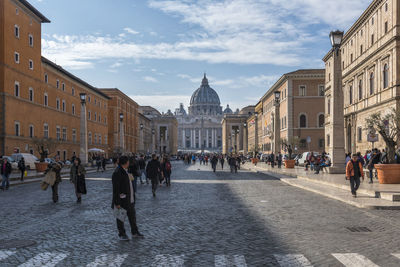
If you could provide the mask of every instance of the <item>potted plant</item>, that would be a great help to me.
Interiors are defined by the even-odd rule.
[[[281,139],[281,144],[285,149],[288,153],[288,159],[284,160],[285,168],[294,168],[295,164],[295,160],[293,158],[292,160],[293,147],[297,145],[299,142],[299,138],[296,136],[295,136],[288,139]]]
[[[386,144],[387,162],[389,164],[377,164],[374,166],[377,170],[379,183],[384,184],[400,184],[400,164],[396,164],[395,157],[399,139],[400,131],[400,111],[393,108],[389,112],[385,113],[375,113],[369,116],[366,120],[367,126],[376,130],[382,138]]]
[[[33,143],[36,147],[36,149],[40,155],[40,157],[39,162],[35,162],[36,170],[38,172],[43,172],[47,169],[48,165],[48,164],[45,160],[48,156],[50,151],[56,148],[57,144],[58,143],[54,140],[49,138],[33,138]]]

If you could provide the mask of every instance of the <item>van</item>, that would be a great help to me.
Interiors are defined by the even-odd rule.
[[[300,166],[304,166],[306,161],[308,157],[311,152],[305,152],[301,154],[300,154],[297,159],[297,165]],[[321,155],[317,152],[313,152],[314,156],[316,156]]]
[[[31,154],[27,153],[15,153],[14,155],[13,153],[11,157],[17,162],[23,157],[25,162],[25,165],[28,170],[31,169],[36,169],[35,162],[39,162],[39,159],[35,156]]]

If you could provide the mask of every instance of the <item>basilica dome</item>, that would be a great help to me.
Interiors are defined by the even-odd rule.
[[[190,105],[202,104],[215,105],[220,105],[220,100],[218,95],[215,90],[210,87],[208,83],[208,78],[207,80],[205,73],[203,78],[201,86],[193,93],[190,101]]]

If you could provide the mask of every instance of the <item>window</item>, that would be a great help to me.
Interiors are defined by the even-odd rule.
[[[34,127],[35,126],[31,125],[29,127],[29,137],[32,138],[34,137]]]
[[[306,148],[307,144],[307,143],[306,139],[301,139],[300,142],[299,146],[301,147],[299,148]]]
[[[95,112],[94,117],[94,121],[97,121],[97,112]]]
[[[386,21],[384,25],[384,33],[386,34],[388,31],[388,22]]]
[[[34,95],[33,88],[29,88],[29,101],[33,102],[34,100]]]
[[[385,64],[383,70],[383,88],[387,88],[389,85],[389,75],[388,77],[389,73],[388,75],[389,69],[388,64]]]
[[[318,119],[318,127],[323,128],[324,126],[325,121],[325,117],[324,114],[319,114]]]
[[[94,134],[94,144],[97,144],[97,134]]]
[[[328,99],[327,108],[327,112],[329,116],[331,112],[331,101],[332,100]]]
[[[362,127],[358,127],[357,130],[357,138],[358,142],[362,142]]]
[[[91,111],[88,111],[88,119],[91,120]]]
[[[319,148],[323,148],[324,146],[324,139],[319,139]]]
[[[45,83],[48,83],[48,76],[46,72],[44,75],[44,79]]]
[[[92,144],[92,134],[90,131],[88,134],[88,143],[91,144]]]
[[[57,80],[56,83],[56,87],[58,90],[59,86],[59,80]]]
[[[19,64],[20,63],[19,60],[20,62],[19,53],[18,52],[14,52],[15,63]]]
[[[62,130],[62,139],[63,141],[67,141],[67,128],[64,127]]]
[[[385,3],[385,12],[389,11],[388,10],[388,3]]]
[[[374,25],[374,17],[372,17],[371,22],[372,25]]]
[[[33,61],[31,60],[29,60],[29,69],[32,70],[33,70]]]
[[[106,125],[107,121],[107,117],[104,117],[104,122]]]
[[[104,143],[106,146],[108,141],[107,140],[107,135],[105,135],[104,138]]]
[[[349,104],[352,104],[353,102],[353,89],[351,85],[349,88]]]
[[[18,25],[15,25],[14,29],[15,31],[15,37],[18,38],[20,37],[20,29]]]
[[[66,105],[65,100],[62,100],[62,111],[65,112],[66,110]]]
[[[350,61],[352,64],[353,60],[353,54],[351,54],[350,57]]]
[[[330,146],[330,136],[328,133],[327,138],[327,145]]]
[[[98,119],[99,122],[101,122],[101,114],[99,114]]]
[[[88,102],[91,102],[91,98],[92,97],[88,96]]]
[[[59,110],[60,108],[60,100],[58,99],[56,99],[56,109]]]
[[[99,134],[98,138],[98,142],[101,146],[102,142],[102,138],[100,134]]]
[[[76,129],[72,129],[72,140],[75,144],[76,140]]]
[[[307,126],[307,118],[305,114],[301,114],[299,118],[299,122],[300,128],[306,128]]]
[[[374,43],[374,34],[372,34],[371,37],[371,45],[375,44]]]
[[[360,101],[363,97],[363,91],[362,84],[362,80],[360,80],[359,83],[359,93],[358,91],[359,95],[359,99]]]
[[[97,103],[97,99],[95,97],[94,102],[96,106]]]
[[[20,87],[19,82],[16,81],[14,87],[14,95],[17,97],[21,96],[20,95]]]
[[[19,122],[15,122],[15,136],[20,136],[20,123]]]
[[[360,55],[364,54],[363,53],[363,45],[360,45]]]
[[[61,129],[58,125],[56,128],[56,139],[59,140],[61,139]]]
[[[75,106],[76,105],[72,104],[72,114],[75,115]]]
[[[319,85],[319,96],[324,96],[324,92],[325,90],[324,85]]]
[[[75,90],[72,86],[72,94],[74,97],[75,93]]]
[[[62,83],[62,90],[65,91],[65,85],[66,84]]]
[[[19,13],[19,11],[17,7],[16,9],[16,15],[20,14]]]
[[[299,96],[306,96],[306,86],[300,86],[299,89]]]
[[[49,128],[47,123],[45,123],[44,126],[44,136],[43,134],[44,138],[49,138]]]
[[[370,80],[369,78],[370,86],[370,95],[373,95],[374,93],[374,74],[373,71],[370,75]]]
[[[29,46],[33,47],[33,37],[30,33],[28,38],[29,42]]]
[[[48,96],[46,92],[44,95],[44,106],[48,106]]]

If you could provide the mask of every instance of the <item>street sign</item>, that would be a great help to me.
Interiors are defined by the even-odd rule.
[[[311,143],[311,137],[309,135],[307,138],[307,143]]]
[[[379,141],[379,137],[374,128],[369,128],[368,134],[367,137],[367,141],[370,142],[377,142]]]

